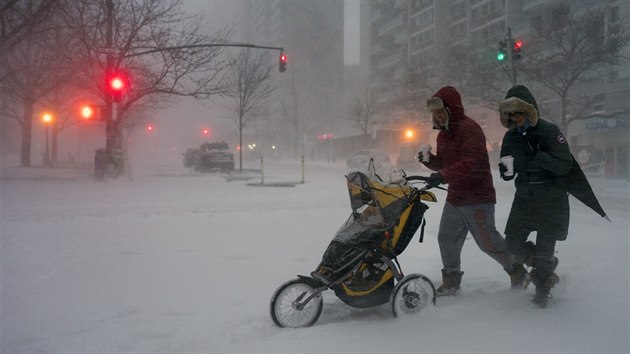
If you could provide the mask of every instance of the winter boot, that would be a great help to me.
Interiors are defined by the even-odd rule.
[[[536,290],[535,295],[532,301],[540,307],[545,308],[548,304],[549,299],[552,297],[550,290],[559,282],[559,278],[557,274],[552,273],[542,280],[538,275],[534,269],[530,274],[530,279],[532,283],[536,286]]]
[[[526,288],[529,283],[528,277],[528,273],[522,264],[514,263],[511,269],[506,270],[511,280],[511,288],[516,290],[518,289],[522,289]]]
[[[531,268],[535,268],[535,258],[536,248],[535,244],[531,241],[528,241],[525,243],[525,247],[527,255],[524,260],[523,264]]]
[[[464,272],[458,271],[448,272],[444,269],[442,269],[442,273],[443,283],[436,289],[437,297],[456,295],[456,294],[460,288],[461,281],[462,275],[463,277]]]

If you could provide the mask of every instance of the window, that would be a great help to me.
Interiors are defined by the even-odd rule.
[[[603,95],[599,95],[595,97],[594,97],[592,105],[592,112],[593,114],[604,113],[605,111],[605,96]]]
[[[610,9],[610,18],[609,20],[611,24],[614,23],[618,23],[620,18],[619,13],[619,6],[615,6]]]

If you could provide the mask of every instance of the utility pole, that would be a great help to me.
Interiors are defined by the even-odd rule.
[[[99,53],[106,53],[106,61],[104,109],[103,115],[106,122],[106,149],[97,149],[95,159],[95,175],[102,180],[106,171],[112,168],[116,175],[122,174],[125,162],[121,152],[120,121],[118,115],[118,107],[121,95],[126,86],[125,80],[119,76],[119,68],[115,67],[115,59],[121,60],[127,58],[168,51],[185,49],[217,47],[240,47],[273,50],[280,51],[279,62],[279,72],[286,72],[287,56],[283,47],[260,46],[253,44],[232,43],[191,45],[157,48],[151,48],[143,51],[121,55],[114,46],[113,35],[114,0],[105,0],[106,32],[106,48],[99,48]]]
[[[517,71],[515,59],[514,54],[514,49],[515,41],[512,35],[511,31],[511,27],[508,27],[506,40],[508,45],[510,46],[510,50],[508,50],[508,58],[510,62],[511,66],[511,77],[512,85],[516,85],[518,81],[517,80]]]

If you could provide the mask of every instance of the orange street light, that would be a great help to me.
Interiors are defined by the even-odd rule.
[[[48,113],[44,113],[42,116],[42,121],[47,124],[51,123],[53,119],[53,118],[52,114]]]
[[[44,164],[47,166],[51,166],[49,143],[49,127],[53,120],[53,115],[50,113],[46,112],[42,114],[42,120],[45,124],[45,147]]]

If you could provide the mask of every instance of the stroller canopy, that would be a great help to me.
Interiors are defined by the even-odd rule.
[[[394,183],[384,184],[375,176],[371,176],[359,171],[349,173],[346,177],[350,200],[351,207],[354,213],[359,209],[367,205],[375,207],[382,216],[386,224],[398,218],[400,214],[408,205],[412,189],[404,180],[399,183]]]

